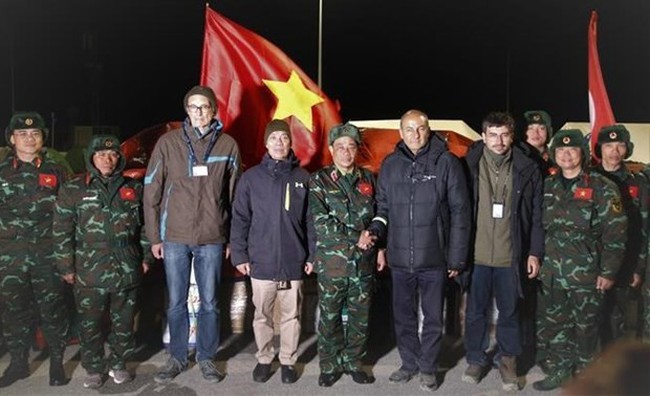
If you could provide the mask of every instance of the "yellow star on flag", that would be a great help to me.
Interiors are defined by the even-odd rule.
[[[313,131],[312,118],[312,107],[320,103],[325,102],[323,98],[306,88],[296,71],[292,70],[288,81],[284,82],[282,81],[262,80],[264,84],[268,87],[277,98],[278,102],[273,118],[276,119],[283,119],[292,115],[302,122],[303,125],[311,132]]]

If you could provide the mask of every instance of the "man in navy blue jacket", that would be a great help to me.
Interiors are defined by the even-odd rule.
[[[393,287],[393,312],[396,340],[402,363],[400,368],[390,375],[389,380],[395,383],[404,383],[420,372],[420,388],[429,392],[437,389],[436,373],[438,357],[441,345],[443,322],[443,296],[447,277],[454,278],[464,269],[467,256],[470,225],[470,204],[466,181],[460,161],[448,151],[444,142],[430,131],[428,116],[419,110],[410,110],[403,115],[400,121],[400,135],[402,139],[396,146],[395,151],[383,161],[378,178],[377,205],[377,214],[368,229],[382,240],[387,236],[387,261],[390,268]],[[423,315],[421,340],[418,336],[418,296],[420,301]]]
[[[283,383],[293,383],[298,379],[294,365],[297,360],[297,352],[300,333],[300,320],[303,272],[310,274],[313,269],[313,259],[315,247],[315,233],[308,207],[308,189],[309,173],[299,166],[299,161],[291,148],[291,132],[288,124],[281,120],[273,120],[267,125],[264,138],[267,151],[260,164],[251,168],[243,174],[237,186],[233,206],[230,238],[232,263],[241,272],[251,277],[253,303],[255,307],[253,328],[258,351],[256,355],[258,362],[252,374],[255,382],[266,382],[271,375],[271,363],[275,357],[273,312],[276,304],[280,306],[280,345],[279,358],[281,365],[281,378]]]

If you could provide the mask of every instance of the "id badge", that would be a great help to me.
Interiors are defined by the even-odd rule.
[[[499,219],[503,218],[504,210],[504,205],[500,203],[493,203],[492,208],[492,217],[495,219]]]
[[[192,176],[207,176],[208,174],[208,170],[207,166],[203,165],[192,166]]]
[[[277,281],[276,286],[276,290],[286,290],[291,288],[291,284],[290,281]]]

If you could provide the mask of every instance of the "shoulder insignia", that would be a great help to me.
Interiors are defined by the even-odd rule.
[[[589,188],[577,187],[574,194],[574,199],[585,200],[591,200],[592,198],[593,192],[593,188]]]
[[[330,177],[335,183],[339,178],[338,174],[335,168],[330,174]]]
[[[616,197],[611,199],[612,210],[616,213],[618,214],[622,212],[622,204],[620,198]]]

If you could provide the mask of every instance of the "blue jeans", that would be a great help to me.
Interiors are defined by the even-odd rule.
[[[402,270],[398,268],[391,268],[394,327],[398,350],[402,361],[401,368],[410,372],[420,372],[426,374],[435,374],[438,367],[438,358],[441,348],[443,321],[443,301],[445,285],[447,274],[445,269],[433,269],[413,272]],[[418,294],[423,315],[422,332],[418,338]]]
[[[492,296],[496,298],[496,305],[499,312],[496,327],[496,336],[498,348],[495,362],[502,356],[519,356],[522,350],[519,326],[519,312],[518,308],[519,296],[512,267],[504,268],[491,267],[478,264],[474,266],[468,295],[465,322],[465,342],[466,358],[468,363],[483,366],[488,366],[486,351],[489,345],[488,311],[492,306]]]
[[[189,322],[187,304],[188,292],[190,277],[190,266],[194,257],[193,265],[200,298],[200,307],[197,320],[196,361],[214,360],[219,344],[219,333],[220,325],[219,321],[218,294],[223,256],[223,244],[190,245],[165,242],[163,246],[164,262],[169,300],[167,315],[170,333],[169,354],[183,363],[187,363]]]

